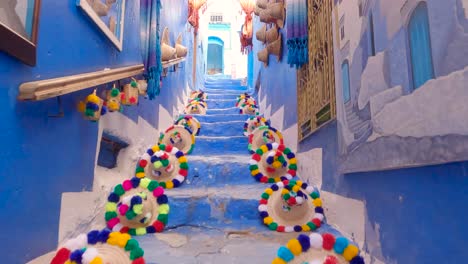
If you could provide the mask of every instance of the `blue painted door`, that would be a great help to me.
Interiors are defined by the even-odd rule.
[[[345,61],[342,65],[342,83],[343,95],[343,99],[344,103],[347,103],[350,99],[350,88],[349,69],[349,65],[347,61]]]
[[[434,74],[433,67],[431,47],[429,28],[429,21],[428,17],[427,6],[425,3],[421,2],[414,11],[411,17],[408,28],[411,59],[411,66],[414,89],[417,89],[429,80],[434,78]]]

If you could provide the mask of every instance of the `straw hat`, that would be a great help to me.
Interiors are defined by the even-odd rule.
[[[289,180],[285,180],[280,182],[273,184],[262,193],[260,203],[258,210],[262,219],[264,224],[268,226],[270,230],[280,232],[293,232],[314,231],[320,227],[324,218],[322,204],[319,192],[313,187],[301,181]]]
[[[251,115],[259,115],[259,111],[257,106],[256,104],[246,103],[241,105],[240,114]]]
[[[188,168],[187,159],[182,151],[170,145],[156,145],[146,151],[148,152],[143,154],[138,163],[136,170],[136,177],[141,179],[145,177],[158,182],[161,187],[169,189],[180,186],[185,180],[188,174]]]
[[[193,150],[195,143],[195,137],[190,129],[180,125],[174,125],[166,130],[165,133],[162,133],[159,140],[159,144],[163,144],[167,146],[171,145],[181,151],[185,154],[190,154]]]
[[[188,114],[196,114],[205,115],[207,110],[207,106],[205,102],[201,101],[198,101],[194,100],[195,101],[191,101],[185,108],[185,113]]]
[[[200,132],[201,128],[201,125],[199,121],[195,118],[191,116],[187,115],[185,116],[181,116],[180,118],[175,121],[175,125],[180,125],[185,127],[192,131],[192,134],[196,136],[198,136]]]
[[[205,100],[207,99],[207,94],[204,92],[200,90],[201,91],[192,91],[189,97],[189,98],[193,99],[198,98]]]
[[[277,60],[280,61],[282,56],[282,35],[280,34],[277,39],[273,41],[269,44],[267,45],[267,49],[269,54],[277,56]]]
[[[347,264],[365,264],[364,259],[359,254],[359,248],[345,237],[338,237],[328,233],[321,234],[314,232],[309,235],[301,234],[296,238],[289,241],[286,246],[280,247],[277,253],[277,257],[272,262],[272,264],[285,264],[283,263],[298,264],[306,263],[313,264]]]
[[[250,162],[250,167],[251,175],[258,181],[264,183],[272,183],[284,180],[289,180],[296,176],[297,168],[297,161],[294,153],[283,145],[276,143],[263,145],[258,149],[257,149]]]
[[[115,186],[113,190],[108,197],[108,201],[105,207],[106,211],[105,218],[108,228],[114,231],[118,231],[132,235],[143,235],[150,233],[162,232],[167,223],[169,211],[168,199],[164,192],[162,184],[148,178],[141,178],[135,177]]]
[[[261,126],[270,126],[270,122],[265,118],[261,116],[252,116],[251,118],[250,116],[244,124],[244,134],[245,136],[249,136],[255,129]]]
[[[262,9],[263,9],[267,8],[268,2],[268,0],[257,0],[256,2],[256,6]]]
[[[268,4],[266,10],[268,18],[268,20],[272,18],[278,27],[283,28],[284,26],[284,22],[286,14],[286,9],[285,11],[284,3],[280,1],[281,2],[269,3]]]
[[[169,29],[166,27],[163,32],[161,40],[161,60],[164,61],[168,61],[172,59],[175,59],[177,55],[177,51],[175,47],[170,46],[169,33]]]
[[[247,94],[243,94],[237,98],[237,101],[235,107],[242,108],[247,104],[251,104],[256,105],[256,103],[255,99],[251,96]]]
[[[253,154],[255,151],[263,145],[270,143],[277,143],[281,145],[285,144],[284,143],[283,137],[281,133],[281,132],[270,126],[260,126],[252,132],[249,136],[249,143],[248,148],[249,152]]]
[[[176,47],[175,45],[177,57],[179,58],[186,57],[188,51],[187,47],[183,46],[182,43],[182,34],[180,33],[176,41]]]
[[[54,257],[50,263],[53,264],[77,263],[88,264],[94,263],[145,264],[144,253],[137,240],[131,238],[129,234],[117,232],[113,232],[107,228],[102,230],[94,230],[86,234],[82,234],[68,241],[58,249]]]
[[[263,42],[272,43],[278,39],[281,35],[279,34],[278,30],[279,29],[275,26],[266,31],[265,36],[265,41]]]
[[[267,67],[269,62],[269,55],[268,50],[269,49],[265,48],[261,50],[257,53],[257,57],[258,61],[263,62],[265,67]]]
[[[267,42],[266,41],[266,35],[267,33],[266,24],[262,24],[264,25],[256,32],[256,39],[263,43]]]

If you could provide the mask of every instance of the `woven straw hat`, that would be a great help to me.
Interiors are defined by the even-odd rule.
[[[161,40],[161,60],[164,61],[168,61],[172,59],[175,59],[177,55],[177,51],[175,47],[170,46],[169,35],[169,29],[166,27],[163,32]]]
[[[205,102],[203,101],[192,100],[185,108],[185,113],[188,114],[196,114],[205,115],[207,110],[207,106]]]
[[[258,108],[256,104],[244,104],[242,108],[241,106],[240,113],[240,114],[251,115],[255,115],[255,116],[260,114]]]
[[[179,58],[186,57],[188,51],[187,47],[183,46],[182,43],[182,34],[180,33],[176,41],[176,47],[175,45],[177,57]]]
[[[143,249],[138,245],[140,244],[127,233],[113,232],[107,228],[103,230],[94,230],[86,234],[82,234],[68,241],[57,250],[56,254],[50,263],[53,264],[78,263],[88,264],[93,263],[132,264],[144,264],[145,262],[143,257],[144,253]]]
[[[270,126],[270,122],[265,118],[261,116],[250,116],[244,124],[244,134],[245,136],[249,136],[255,129],[261,126]]]
[[[144,235],[148,233],[162,232],[167,223],[169,211],[168,199],[164,192],[162,184],[148,178],[140,178],[136,177],[115,186],[113,190],[108,197],[108,201],[105,207],[106,210],[105,217],[109,229],[132,235]]]
[[[282,136],[281,132],[274,128],[270,126],[260,126],[252,132],[249,136],[249,142],[248,149],[250,153],[253,153],[259,148],[263,145],[270,143],[277,143],[281,145],[284,144],[283,136]]]
[[[283,145],[279,145],[277,142],[276,143],[263,145],[253,154],[250,164],[251,175],[258,181],[265,183],[272,183],[284,180],[289,180],[296,176],[297,168],[297,160],[294,153]]]
[[[207,94],[204,92],[200,90],[201,91],[192,91],[189,97],[190,98],[192,99],[199,98],[203,100],[206,100],[207,98]]]
[[[272,264],[282,264],[286,263],[295,264],[301,264],[305,263],[314,264],[320,264],[324,263],[329,264],[364,264],[364,259],[359,254],[359,248],[345,237],[336,236],[329,233],[320,234],[314,232],[309,235],[301,234],[295,239],[290,240],[285,246],[280,247],[277,253],[277,257],[272,262]]]
[[[241,109],[247,105],[256,105],[256,102],[254,98],[249,95],[241,95],[238,99],[235,106]]]
[[[324,218],[322,204],[319,192],[313,187],[301,181],[289,180],[285,180],[274,184],[267,188],[261,196],[260,204],[258,210],[262,219],[264,224],[268,226],[270,230],[281,232],[293,232],[314,231],[320,227]]]
[[[185,116],[181,116],[180,118],[175,121],[175,125],[180,125],[185,127],[191,130],[193,135],[198,136],[200,132],[201,128],[201,125],[199,121],[195,118],[191,116],[187,115]]]
[[[166,130],[165,133],[162,133],[159,140],[159,144],[162,144],[167,146],[170,145],[180,150],[185,154],[190,154],[193,150],[195,143],[195,137],[190,129],[180,125],[174,125]]]
[[[170,145],[156,145],[146,151],[139,160],[136,171],[136,177],[141,178],[145,177],[158,182],[161,187],[169,189],[180,186],[185,180],[188,174],[188,168],[187,159],[182,151]]]

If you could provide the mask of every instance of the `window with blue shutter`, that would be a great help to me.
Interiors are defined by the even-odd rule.
[[[350,87],[349,70],[349,66],[348,61],[345,61],[342,65],[341,69],[342,71],[342,81],[343,97],[344,103],[347,103],[350,99]]]

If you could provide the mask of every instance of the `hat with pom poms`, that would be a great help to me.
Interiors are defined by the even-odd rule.
[[[163,133],[161,135],[159,140],[159,144],[162,144],[167,146],[170,145],[180,150],[185,154],[189,154],[192,152],[195,145],[195,136],[190,129],[184,126],[180,125],[174,125],[169,128]]]
[[[143,249],[139,245],[139,243],[128,234],[118,232],[114,232],[108,229],[102,230],[94,230],[86,234],[82,234],[68,241],[58,249],[50,264],[70,264],[74,263],[91,264],[123,263],[134,264],[145,264]]]
[[[296,176],[297,166],[297,160],[294,153],[288,148],[281,144],[273,143],[272,144],[268,143],[268,144],[263,145],[255,151],[250,162],[250,167],[251,175],[258,181],[264,183],[272,183],[284,180],[289,180]]]
[[[185,180],[188,174],[188,164],[187,159],[183,152],[170,145],[156,145],[145,152],[138,162],[136,170],[136,177],[141,179],[145,177],[158,182],[161,187],[169,189],[179,187]]]
[[[93,93],[87,96],[85,102],[81,101],[78,106],[78,111],[83,113],[84,118],[87,120],[94,121],[98,121],[103,114],[104,116],[107,112],[107,108],[104,104],[104,101],[96,95],[96,90],[94,90]]]
[[[189,97],[189,98],[193,99],[198,98],[204,100],[208,99],[207,98],[207,94],[203,91],[199,90],[200,91],[192,91]]]
[[[238,98],[237,96],[237,101],[235,105],[236,107],[241,108],[245,105],[249,104],[252,105],[256,105],[256,101],[255,100],[252,96],[247,93],[243,93],[245,94],[241,94]]]
[[[138,178],[136,177],[115,186],[113,190],[108,197],[108,201],[105,207],[105,219],[107,223],[107,227],[112,230],[117,232],[128,233],[131,235],[144,235],[148,233],[162,232],[167,224],[169,211],[168,197],[164,193],[164,189],[159,182],[146,178]]]
[[[186,105],[185,109],[185,113],[188,114],[196,114],[205,115],[207,110],[207,106],[206,102],[199,100],[192,100]]]
[[[246,102],[248,103],[241,104],[239,108],[240,108],[240,114],[251,115],[252,115],[256,116],[260,114],[259,111],[258,107],[256,104],[250,103]]]
[[[365,264],[364,259],[359,254],[359,248],[345,237],[338,237],[328,233],[321,234],[313,232],[309,235],[301,234],[295,239],[290,240],[286,245],[279,248],[277,252],[277,257],[270,263],[275,264],[284,264],[286,263],[297,264]]]
[[[174,124],[183,126],[187,128],[191,131],[193,135],[197,136],[200,132],[201,126],[200,122],[195,118],[194,117],[189,115],[184,115],[186,116],[182,116],[177,119]]]
[[[268,144],[277,143],[281,145],[284,144],[284,141],[282,133],[276,129],[270,126],[258,126],[249,136],[249,140],[248,149],[250,153],[253,153],[259,148],[263,145]]]
[[[265,118],[261,116],[250,116],[244,124],[244,134],[245,136],[249,136],[254,130],[261,126],[270,126],[270,122]]]

